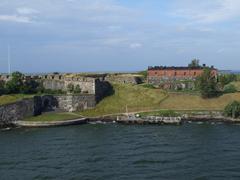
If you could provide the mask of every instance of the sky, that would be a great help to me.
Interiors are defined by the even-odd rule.
[[[92,72],[115,71],[134,71],[143,70],[150,66],[160,65],[167,66],[185,66],[194,58],[200,59],[201,63],[212,65],[220,69],[235,70],[240,70],[240,0],[234,0],[122,0],[0,0],[0,72],[7,72],[8,46],[10,46],[11,66],[12,71],[31,72]]]

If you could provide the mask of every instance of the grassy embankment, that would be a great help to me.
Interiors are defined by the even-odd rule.
[[[32,95],[17,94],[13,95],[4,95],[0,96],[0,105],[3,105],[13,103],[17,101],[25,98],[30,98],[34,96]]]
[[[91,117],[124,113],[126,112],[126,106],[129,112],[154,112],[150,114],[160,114],[173,113],[181,111],[219,111],[223,110],[225,106],[229,103],[234,100],[240,101],[240,93],[226,94],[216,98],[208,99],[202,99],[199,95],[195,94],[186,93],[172,93],[142,85],[124,85],[117,84],[113,85],[115,93],[111,96],[107,97],[100,102],[95,109],[74,113],[53,113],[45,114],[40,116],[29,118],[26,120],[35,121],[47,121],[66,120],[79,118],[80,116],[84,116]],[[22,98],[29,97],[24,95],[13,95],[9,96],[0,96],[0,104],[4,104],[13,102]]]
[[[65,112],[66,113],[50,113],[44,114],[39,116],[31,117],[24,119],[24,121],[33,121],[37,122],[42,121],[58,121],[71,120],[79,118],[81,118],[81,116],[77,114],[73,113],[69,113]]]
[[[79,113],[83,116],[87,116],[89,117],[115,114],[120,113],[125,113],[128,109],[128,112],[131,112],[146,111],[158,109],[162,101],[168,97],[168,94],[164,91],[157,89],[147,88],[140,85],[136,86],[130,85],[126,85],[114,84],[113,86],[115,93],[111,96],[107,97],[100,102],[95,109],[89,110],[84,111]]]
[[[158,111],[160,112],[153,112],[158,114],[167,113],[173,113],[171,112],[161,112],[164,111],[222,111],[227,104],[234,100],[240,100],[240,93],[226,94],[216,98],[208,99],[204,99],[199,96],[200,95],[188,93],[168,93],[164,91],[157,89],[147,88],[140,85],[135,86],[129,85],[114,85],[115,94],[106,98],[98,104],[96,108],[91,110],[80,112],[81,115],[86,116],[99,116],[111,114],[122,113],[126,113],[126,104],[129,112]]]

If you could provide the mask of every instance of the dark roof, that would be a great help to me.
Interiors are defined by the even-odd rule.
[[[207,68],[202,66],[196,67],[187,67],[181,66],[175,67],[177,66],[170,66],[172,67],[168,66],[150,66],[149,65],[148,70],[200,70],[205,68]],[[214,66],[209,67],[213,70],[217,70],[214,68]]]

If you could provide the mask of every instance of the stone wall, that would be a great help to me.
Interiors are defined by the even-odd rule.
[[[142,81],[141,77],[130,74],[110,74],[105,77],[105,81],[107,81],[111,83],[129,84],[138,84],[142,83]]]
[[[57,103],[57,108],[61,110],[71,112],[75,111],[79,111],[83,110],[90,109],[94,108],[96,106],[96,102],[95,95],[65,95],[63,96],[54,96],[54,98],[56,98],[58,105]]]
[[[78,79],[67,80],[69,79],[64,80],[48,79],[41,80],[43,81],[43,85],[45,89],[58,90],[68,91],[67,90],[67,88],[69,84],[73,84],[75,88],[78,85],[83,93],[94,94],[95,94],[95,79],[93,78],[80,78],[82,79],[76,78]]]
[[[12,104],[4,105],[0,106],[0,126],[4,126],[12,124],[14,121],[21,120],[27,117],[29,117],[35,115],[35,103],[36,105],[34,98],[30,98],[32,99],[25,99]]]
[[[56,111],[65,111],[69,112],[85,110],[94,108],[96,105],[96,99],[95,95],[69,95],[57,96],[48,95],[44,96],[36,96],[32,98],[28,99],[24,99],[20,101],[13,103],[5,105],[0,106],[0,127],[11,125],[16,121],[21,120],[25,118],[42,114],[43,112]]]
[[[195,79],[193,78],[181,79],[175,78],[171,78],[153,77],[148,77],[148,83],[159,87],[163,89],[172,90],[191,90],[195,89],[195,82],[194,84]]]

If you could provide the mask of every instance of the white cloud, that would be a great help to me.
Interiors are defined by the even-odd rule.
[[[31,19],[28,17],[23,16],[11,15],[0,15],[0,21],[16,22],[21,23],[31,23]]]
[[[240,15],[240,1],[238,0],[222,0],[200,1],[196,2],[195,0],[183,0],[183,2],[177,6],[174,13],[173,13],[175,16],[185,18],[191,20],[192,22],[203,23],[212,23],[224,21],[239,17]]]
[[[25,7],[20,7],[22,8],[17,8],[17,12],[20,14],[25,15],[35,14],[40,12],[34,9]]]
[[[131,43],[129,46],[130,48],[135,49],[141,48],[143,45],[140,43]]]

